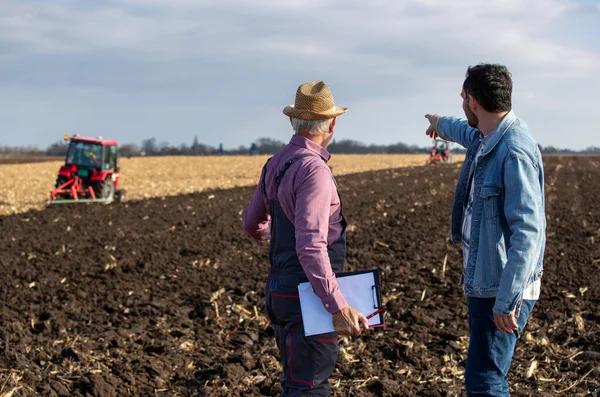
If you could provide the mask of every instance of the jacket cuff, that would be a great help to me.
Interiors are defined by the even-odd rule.
[[[520,294],[512,301],[508,301],[500,300],[496,299],[493,309],[495,313],[506,316],[514,312],[516,308],[517,304],[521,299],[522,294]]]
[[[337,289],[336,291],[329,295],[325,296],[322,300],[322,302],[325,308],[329,313],[333,314],[346,307],[349,306],[346,300],[341,291],[341,290]]]
[[[443,117],[439,117],[436,123],[436,132],[437,132],[439,137],[445,140],[449,140],[447,136],[442,132],[441,133],[440,128],[443,129],[445,120],[443,119],[447,119],[446,117],[442,116]]]

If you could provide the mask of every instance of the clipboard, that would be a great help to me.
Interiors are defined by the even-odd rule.
[[[369,327],[384,327],[384,320],[380,286],[380,273],[378,269],[360,271],[336,273],[336,277],[340,289],[349,304],[368,318]],[[323,305],[322,301],[318,298],[309,282],[303,282],[298,285],[298,289],[304,327],[305,336],[310,336],[334,332],[332,316]]]

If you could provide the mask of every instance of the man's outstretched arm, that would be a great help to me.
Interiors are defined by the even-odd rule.
[[[467,120],[450,117],[443,117],[438,114],[426,114],[425,116],[431,124],[427,129],[425,133],[433,139],[440,138],[457,143],[466,148],[470,147],[472,142],[475,137],[475,128],[470,127]]]

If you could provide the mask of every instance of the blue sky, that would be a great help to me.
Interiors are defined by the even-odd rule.
[[[483,62],[505,63],[514,75],[513,105],[517,115],[527,121],[540,144],[579,149],[596,144],[595,116],[600,88],[600,1],[538,0],[372,0],[239,1],[171,0],[0,0],[0,145],[49,145],[68,133],[109,136],[125,144],[151,137],[177,145],[191,142],[196,134],[202,143],[229,148],[245,145],[262,136],[287,141],[291,135],[289,122],[280,111],[293,100],[299,83],[322,79],[330,85],[337,104],[351,109],[339,119],[335,137],[381,144],[400,142],[427,146],[425,113],[432,112],[462,117],[460,90],[467,66]]]

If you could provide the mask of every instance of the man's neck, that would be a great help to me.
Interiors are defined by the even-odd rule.
[[[312,135],[307,132],[301,131],[296,134],[302,136],[311,141],[322,147],[323,149],[327,149],[327,148],[329,141],[325,135],[326,134],[316,135]]]
[[[506,115],[510,112],[507,111],[506,112],[496,113],[486,113],[484,117],[480,117],[478,125],[479,130],[481,130],[484,136],[487,136],[497,129],[498,126]]]

